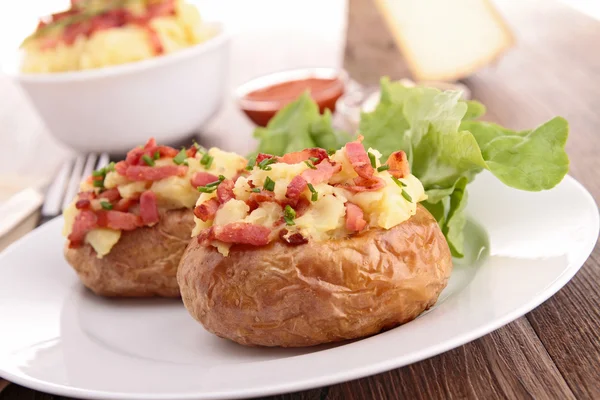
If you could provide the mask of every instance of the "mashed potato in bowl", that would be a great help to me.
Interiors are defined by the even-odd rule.
[[[36,31],[23,42],[24,57],[21,66],[22,73],[47,73],[73,71],[98,68],[122,64],[142,60],[169,53],[200,43],[210,38],[213,33],[202,22],[196,7],[181,0],[72,0],[72,5],[69,10],[55,14],[41,20]]]

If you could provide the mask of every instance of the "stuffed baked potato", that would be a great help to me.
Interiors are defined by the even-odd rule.
[[[394,152],[383,166],[379,163],[380,153],[371,149],[367,152],[358,140],[349,144],[330,157],[318,148],[279,157],[260,155],[250,175],[238,178],[225,202],[206,192],[200,196],[195,211],[197,240],[192,240],[185,251],[178,268],[178,281],[184,303],[190,314],[214,334],[247,345],[296,347],[313,345],[368,336],[409,321],[433,305],[447,283],[452,267],[450,251],[437,222],[418,202],[426,198],[421,182],[410,173],[404,152]]]
[[[176,272],[180,258],[189,241],[194,224],[193,207],[200,193],[198,188],[236,177],[246,167],[246,161],[243,157],[214,148],[207,151],[196,145],[180,151],[166,146],[158,146],[152,138],[146,145],[130,151],[125,160],[96,171],[81,185],[80,192],[64,214],[65,222],[63,233],[67,240],[65,248],[65,258],[78,274],[83,284],[97,294],[107,296],[152,296],[179,297]]]

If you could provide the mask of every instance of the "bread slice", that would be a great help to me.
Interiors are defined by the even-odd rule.
[[[492,62],[514,44],[514,38],[510,30],[489,0],[374,0],[382,14],[414,77],[418,81],[428,80],[453,81],[468,76],[478,69]]]

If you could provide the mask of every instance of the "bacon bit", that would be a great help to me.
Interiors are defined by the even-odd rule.
[[[125,162],[130,165],[146,165],[142,159],[142,155],[148,155],[151,159],[157,151],[161,157],[172,157],[177,156],[178,150],[168,146],[157,146],[155,138],[150,138],[143,148],[135,148],[129,151],[127,154]]]
[[[295,176],[287,187],[286,196],[287,198],[293,200],[299,198],[301,194],[306,188],[308,183],[317,184],[328,181],[333,175],[341,170],[341,165],[334,163],[327,159],[319,163],[316,167],[316,169],[308,169],[302,172],[300,176]]]
[[[79,36],[89,36],[92,31],[92,24],[90,20],[86,20],[88,21],[83,21],[75,23],[68,25],[64,28],[63,35],[63,41],[68,45],[72,45]]]
[[[126,24],[127,18],[127,14],[126,10],[122,9],[117,9],[113,10],[109,10],[102,14],[101,18],[99,17],[92,18],[90,21],[91,23],[91,32],[109,29],[122,26]]]
[[[374,169],[371,164],[367,153],[363,145],[358,141],[347,143],[345,147],[347,157],[356,173],[361,177],[367,179],[371,179],[374,174]]]
[[[75,204],[75,207],[80,210],[89,208],[91,204],[90,200],[86,199],[80,199],[82,200],[78,200]]]
[[[126,161],[120,161],[115,164],[115,171],[119,174],[125,177],[128,166]]]
[[[78,200],[82,200],[84,199],[88,200],[92,200],[96,198],[96,195],[94,191],[85,191],[87,192],[82,192],[78,193]]]
[[[173,15],[175,12],[175,0],[165,0],[165,1],[154,3],[149,5],[147,13],[150,18]]]
[[[155,193],[149,190],[142,193],[140,197],[140,214],[142,221],[146,225],[151,225],[159,222],[159,213],[157,203],[157,198]]]
[[[168,146],[155,146],[157,147],[147,150],[146,154],[151,155],[153,155],[157,150],[159,153],[161,158],[164,157],[174,157],[178,154],[178,150]]]
[[[195,216],[205,222],[213,219],[220,205],[219,201],[215,198],[212,198],[195,207],[193,212]]]
[[[406,154],[404,151],[396,151],[390,155],[387,161],[387,165],[391,168],[388,171],[391,175],[397,178],[404,178],[410,174],[410,168]]]
[[[156,167],[132,165],[127,168],[125,176],[130,180],[135,181],[157,181],[172,176],[183,176],[187,173],[188,166],[182,166],[172,165]]]
[[[214,238],[217,240],[227,243],[247,244],[257,246],[262,246],[268,244],[271,231],[269,228],[263,226],[241,222],[235,222],[222,226],[213,226]]]
[[[121,197],[119,192],[117,188],[113,188],[105,191],[99,194],[98,197],[101,198],[107,199],[109,202],[113,202],[119,200]]]
[[[254,210],[259,207],[260,203],[267,202],[277,202],[275,198],[274,193],[270,191],[261,190],[261,192],[257,193],[252,192],[249,197],[246,201],[246,204],[249,206],[250,212]]]
[[[364,214],[362,209],[358,206],[349,202],[345,202],[346,214],[346,229],[351,232],[359,232],[366,227],[367,223],[364,219]]]
[[[328,160],[324,161],[318,164],[315,169],[310,169],[303,171],[301,175],[307,182],[314,185],[325,182],[328,182],[331,177],[335,174],[339,172],[342,168],[341,164],[333,163]]]
[[[186,150],[186,154],[187,158],[195,157],[196,154],[198,149],[194,146],[193,146]]]
[[[40,42],[39,46],[41,50],[47,50],[54,49],[58,44],[59,43],[59,39],[55,38],[43,38]]]
[[[159,55],[164,53],[164,48],[159,36],[157,32],[151,26],[147,25],[146,24],[145,29],[148,35],[150,46],[152,48],[155,55]]]
[[[283,229],[279,232],[279,236],[281,240],[290,245],[299,245],[308,243],[308,240],[299,233],[295,233],[291,235],[287,236],[288,232],[286,229]]]
[[[113,210],[118,211],[124,212],[128,212],[130,208],[136,204],[137,204],[138,200],[139,199],[127,198],[125,199],[121,199],[113,205]]]
[[[382,179],[377,177],[373,177],[373,179],[367,179],[360,177],[356,177],[354,180],[355,185],[334,185],[353,192],[377,191],[385,187],[385,181]]]
[[[157,146],[157,143],[154,137],[150,137],[144,147],[144,149],[148,149],[153,148]]]
[[[220,203],[224,204],[230,200],[235,199],[235,195],[233,191],[234,186],[234,182],[232,180],[226,179],[219,184],[217,188],[217,197]]]
[[[315,158],[319,159],[313,164],[318,165],[323,159],[328,159],[328,154],[326,150],[319,148],[311,148],[296,152],[292,152],[278,158],[278,161],[288,164],[294,164],[302,162],[310,159],[311,158]]]
[[[296,218],[298,218],[305,214],[311,206],[311,202],[306,198],[305,197],[301,197],[298,201],[294,207],[293,207],[296,213]]]
[[[72,231],[68,237],[69,243],[69,248],[76,248],[81,246],[86,234],[90,231],[98,226],[97,223],[98,218],[95,213],[89,210],[83,210],[78,213],[73,224]]]
[[[212,226],[208,228],[201,231],[200,232],[197,237],[198,243],[202,245],[207,245],[214,237],[213,231],[213,227]]]
[[[205,186],[205,185],[219,180],[220,179],[216,176],[212,174],[205,172],[196,172],[192,177],[190,181],[191,181],[192,186],[197,188],[198,187]]]
[[[305,178],[301,175],[295,176],[291,181],[287,187],[286,194],[286,198],[293,200],[297,200],[305,189],[307,188],[307,182]]]
[[[277,159],[278,157],[268,154],[263,153],[259,153],[256,158],[256,165],[258,165],[258,164],[266,159],[270,159],[273,158]]]
[[[118,230],[123,230],[127,231],[134,230],[144,225],[141,217],[137,215],[130,213],[112,210],[109,211],[101,210],[96,212],[98,226]]]

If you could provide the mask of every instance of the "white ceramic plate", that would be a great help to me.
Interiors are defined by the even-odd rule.
[[[379,335],[345,344],[304,349],[273,349],[245,348],[211,335],[190,318],[180,302],[173,300],[109,300],[96,297],[84,290],[62,256],[61,218],[52,221],[9,248],[0,257],[0,375],[9,380],[41,391],[82,398],[115,399],[217,399],[250,397],[305,389],[357,378],[402,366],[440,353],[475,339],[519,317],[543,302],[569,281],[587,259],[597,240],[599,225],[598,208],[589,193],[569,176],[553,191],[538,193],[527,193],[506,188],[488,174],[482,174],[470,187],[469,212],[474,221],[487,230],[491,245],[488,256],[478,260],[457,264],[449,285],[434,308],[414,321]],[[470,234],[477,231],[477,225],[470,224]]]

